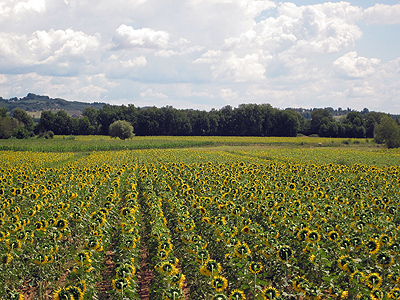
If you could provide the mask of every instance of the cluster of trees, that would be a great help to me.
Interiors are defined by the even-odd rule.
[[[54,113],[50,111],[43,111],[40,119],[34,128],[32,122],[23,110],[17,108],[12,111],[12,118],[3,112],[5,124],[15,118],[18,125],[12,131],[21,126],[28,131],[33,131],[37,134],[50,131],[57,135],[110,135],[110,125],[119,120],[129,122],[135,129],[135,134],[139,136],[160,135],[185,136],[190,135],[201,136],[295,136],[299,134],[310,135],[316,135],[324,137],[359,138],[375,138],[379,123],[390,124],[395,133],[399,125],[399,119],[395,120],[387,114],[375,112],[369,112],[366,108],[362,112],[354,111],[348,111],[344,116],[333,116],[331,109],[312,109],[309,120],[293,109],[282,110],[274,108],[269,104],[241,104],[236,108],[225,106],[218,110],[205,111],[186,109],[176,109],[170,106],[160,108],[152,107],[141,108],[130,105],[126,106],[106,105],[99,109],[88,107],[84,109],[81,117],[70,117],[65,111],[61,110]],[[385,142],[388,137],[381,134],[378,142]]]
[[[21,139],[30,137],[34,135],[34,123],[32,118],[23,110],[19,108],[14,108],[12,118],[8,113],[8,109],[0,107],[0,139],[7,139],[13,137]]]

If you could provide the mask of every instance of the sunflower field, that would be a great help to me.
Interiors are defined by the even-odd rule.
[[[59,300],[104,299],[232,299],[291,299],[352,299],[369,300],[400,299],[400,176],[400,154],[395,151],[364,151],[320,148],[314,149],[275,149],[230,151],[174,149],[96,151],[88,153],[24,152],[0,151],[0,299],[55,299]]]

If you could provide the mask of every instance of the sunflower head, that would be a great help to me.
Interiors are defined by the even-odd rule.
[[[219,293],[217,294],[215,294],[212,299],[213,300],[228,300],[228,298],[225,294]]]
[[[371,255],[375,254],[379,251],[380,247],[380,243],[376,240],[375,239],[371,239],[365,243],[365,245],[367,252]]]
[[[291,259],[293,255],[293,252],[290,246],[286,245],[284,245],[278,250],[277,255],[278,259],[279,259],[283,262],[285,262]]]
[[[257,262],[253,261],[249,264],[249,268],[252,273],[255,274],[260,273],[263,267],[263,266],[261,262]]]
[[[168,300],[175,300],[184,299],[184,295],[182,289],[178,287],[171,287],[165,291],[165,299]]]
[[[387,253],[383,252],[379,253],[378,253],[376,257],[376,260],[378,264],[385,268],[388,267],[394,263],[394,261],[391,255]]]
[[[211,284],[214,290],[219,293],[219,292],[223,292],[228,286],[228,282],[226,278],[218,275],[219,276],[216,276],[212,279]]]
[[[263,290],[262,295],[265,300],[273,300],[279,297],[280,294],[279,293],[277,289],[271,286],[269,286]]]
[[[130,286],[130,279],[129,279],[125,277],[120,277],[122,278],[117,278],[112,281],[112,285],[113,289],[117,291],[118,292],[122,292],[122,291]]]
[[[383,281],[381,275],[377,273],[371,273],[366,276],[364,281],[367,286],[371,289],[377,288],[380,287]]]
[[[229,300],[242,300],[246,299],[246,297],[243,291],[236,289],[232,291],[229,296]]]

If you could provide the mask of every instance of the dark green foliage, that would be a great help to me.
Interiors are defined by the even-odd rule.
[[[36,137],[38,138],[53,139],[54,135],[54,132],[52,131],[48,131],[41,133]]]
[[[383,115],[380,120],[380,123],[376,126],[374,136],[375,141],[378,143],[385,143],[388,148],[396,148],[400,147],[400,127],[398,124],[394,119],[387,115]]]
[[[114,122],[109,126],[109,135],[112,137],[118,137],[123,140],[134,137],[133,130],[133,126],[128,122],[124,120],[119,120]]]
[[[12,136],[18,139],[25,139],[33,136],[34,135],[33,131],[27,130],[26,127],[22,126],[19,126],[15,128],[12,133]]]
[[[372,138],[382,113],[372,112],[365,108],[361,112],[331,108],[317,109],[288,109],[282,110],[274,108],[269,104],[242,104],[235,108],[228,105],[218,110],[204,111],[188,109],[176,109],[170,106],[160,108],[154,107],[139,108],[131,104],[119,106],[106,104],[87,106],[81,111],[82,117],[72,117],[68,106],[71,102],[60,99],[52,99],[46,96],[40,96],[33,94],[28,94],[24,99],[0,99],[0,106],[6,103],[23,103],[23,101],[46,101],[57,106],[59,110],[43,111],[39,122],[35,127],[35,133],[39,134],[51,130],[57,135],[108,135],[110,126],[114,122],[118,120],[125,120],[135,127],[136,135],[143,136],[167,135],[173,136],[295,136],[299,134],[326,137],[355,138]],[[3,121],[3,127],[11,128],[5,136],[11,136],[13,129],[23,124],[28,131],[33,129],[32,119],[20,108],[15,108],[13,114],[18,123],[11,127],[10,120]],[[0,108],[0,116],[7,116],[7,108]]]
[[[0,139],[7,139],[11,137],[13,133],[14,129],[18,127],[18,122],[16,119],[12,118],[8,115],[8,109],[6,108],[0,108]]]
[[[28,131],[33,131],[34,124],[33,121],[32,117],[27,114],[23,109],[19,108],[15,108],[12,113],[13,117],[13,118],[17,119],[20,123],[24,125],[25,129]]]

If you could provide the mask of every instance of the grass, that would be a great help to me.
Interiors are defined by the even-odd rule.
[[[34,138],[25,140],[10,139],[8,140],[0,140],[0,150],[5,151],[23,151],[46,152],[80,152],[103,151],[128,150],[147,149],[187,148],[188,147],[192,147],[209,146],[215,144],[210,141],[183,140],[148,138],[136,138],[129,140],[110,139],[106,137],[102,139],[98,138],[94,139],[76,138],[77,139],[55,137],[54,139],[38,139]]]
[[[10,139],[6,140],[0,140],[0,150],[7,151],[24,151],[47,152],[81,152],[102,151],[125,150],[150,149],[184,148],[203,147],[222,147],[226,146],[233,147],[261,147],[280,147],[301,148],[320,147],[359,148],[376,149],[377,145],[370,140],[362,139],[344,139],[322,138],[300,137],[216,137],[206,137],[180,136],[176,137],[166,136],[137,137],[127,140],[113,139],[107,136],[55,136],[55,138],[50,140],[33,138],[25,140]]]

